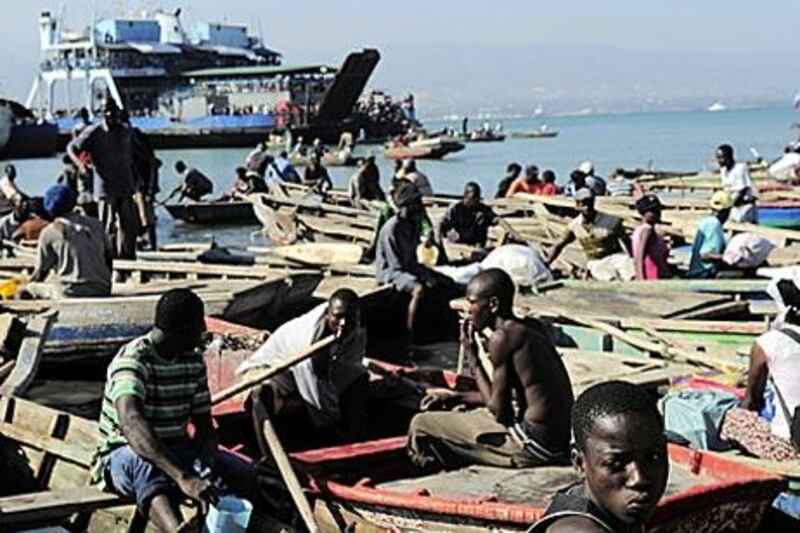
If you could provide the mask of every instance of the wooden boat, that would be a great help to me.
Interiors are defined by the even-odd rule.
[[[323,529],[337,526],[330,519],[334,515],[346,522],[348,516],[359,516],[381,528],[406,531],[524,531],[542,515],[554,492],[579,480],[572,467],[551,467],[511,470],[499,468],[473,466],[454,471],[419,477],[408,462],[405,437],[395,438],[291,454],[294,460],[311,473],[312,494],[316,497],[315,516]],[[774,498],[785,486],[785,482],[779,477],[713,454],[670,445],[670,478],[666,494],[659,503],[652,521],[654,531],[691,531],[696,533],[721,531],[720,526],[729,525],[726,530],[754,531]]]
[[[760,225],[776,228],[800,229],[800,201],[796,200],[792,201],[782,201],[759,203],[757,207],[758,219],[759,226]]]
[[[251,203],[244,201],[233,201],[229,202],[202,202],[178,203],[163,205],[174,219],[193,224],[240,224],[257,225],[258,222]]]
[[[464,144],[449,137],[441,136],[431,138],[413,141],[406,144],[399,144],[395,142],[387,143],[384,148],[384,154],[386,158],[394,160],[401,159],[440,159],[448,154],[460,151],[464,149]]]
[[[45,355],[58,355],[60,361],[72,357],[106,356],[125,342],[149,330],[152,326],[156,303],[164,291],[177,286],[193,288],[204,301],[207,314],[249,324],[272,325],[290,309],[305,305],[322,278],[322,274],[307,272],[275,274],[260,281],[206,281],[191,283],[184,281],[147,284],[134,295],[114,296],[103,298],[67,298],[59,300],[2,301],[0,310],[23,314],[41,313],[53,308],[59,312],[58,321],[52,327],[46,339],[44,350]]]
[[[503,133],[496,133],[493,131],[483,131],[479,130],[469,133],[467,136],[459,138],[464,142],[474,143],[495,142],[504,142],[507,136]]]
[[[356,166],[358,162],[358,158],[354,157],[351,150],[343,150],[339,151],[328,151],[323,154],[321,160],[323,166],[330,167],[351,167]],[[289,156],[290,161],[294,166],[301,167],[310,165],[310,156],[294,153]]]
[[[543,129],[545,130],[527,131],[515,131],[510,134],[512,138],[526,139],[545,138],[554,138],[558,136],[559,132],[558,130],[551,130]]]

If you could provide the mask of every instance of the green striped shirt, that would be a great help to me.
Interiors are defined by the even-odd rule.
[[[187,436],[187,425],[193,415],[202,415],[210,412],[210,395],[208,387],[206,366],[201,353],[197,351],[181,354],[172,359],[164,359],[154,349],[150,335],[145,335],[130,342],[121,348],[108,367],[99,425],[100,439],[95,461],[97,468],[93,476],[93,481],[100,481],[103,462],[110,452],[128,443],[121,429],[115,402],[123,396],[131,395],[139,398],[144,416],[159,439],[165,443],[185,440]]]

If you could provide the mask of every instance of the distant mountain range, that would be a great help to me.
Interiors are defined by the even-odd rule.
[[[792,74],[800,69],[800,56],[787,54],[769,55],[641,51],[603,46],[581,46],[565,44],[542,44],[521,47],[429,44],[403,44],[382,47],[383,59],[371,84],[386,89],[398,96],[410,91],[416,95],[418,112],[426,116],[487,112],[500,115],[530,114],[541,104],[547,113],[589,113],[691,109],[706,109],[712,102],[722,101],[728,108],[791,104],[797,88],[797,76]]]

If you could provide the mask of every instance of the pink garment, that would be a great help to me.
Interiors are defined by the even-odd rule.
[[[645,280],[650,280],[667,279],[673,277],[667,261],[669,254],[669,248],[663,237],[656,232],[653,227],[651,233],[646,250],[644,250],[644,270]],[[641,234],[649,226],[642,224],[633,231],[632,243],[634,258],[639,251]]]

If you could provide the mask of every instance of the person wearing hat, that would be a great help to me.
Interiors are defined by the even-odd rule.
[[[796,266],[794,271],[789,270],[788,278],[774,279],[769,284],[767,292],[783,310],[780,324],[757,338],[751,348],[745,396],[740,408],[734,408],[726,412],[719,434],[754,456],[778,461],[797,460],[800,455],[800,411],[795,412],[800,405],[800,296],[800,274]],[[766,404],[765,392],[769,384],[773,390],[775,399],[775,413],[770,421],[758,415]]]
[[[735,222],[757,223],[756,196],[753,189],[747,163],[735,161],[733,148],[726,143],[717,147],[716,156],[720,169],[720,176],[723,188],[730,196],[732,205],[730,219]]]
[[[666,279],[673,277],[668,263],[669,247],[664,239],[658,232],[656,226],[661,220],[662,206],[657,196],[651,194],[647,194],[638,199],[635,205],[642,218],[642,222],[634,231],[632,238],[632,244],[633,258],[636,275],[636,279],[640,281]]]
[[[606,183],[604,179],[596,175],[594,166],[591,161],[585,161],[580,164],[578,168],[585,176],[585,183],[587,187],[591,189],[595,196],[602,196],[606,194]]]
[[[139,215],[134,200],[136,185],[134,170],[135,136],[131,129],[123,124],[119,107],[113,98],[108,97],[104,104],[102,122],[85,128],[80,135],[69,143],[66,151],[77,167],[81,175],[87,175],[89,171],[87,164],[81,153],[86,152],[90,155],[95,175],[94,192],[98,202],[98,210],[105,229],[114,239],[116,257],[131,259],[136,259],[136,243],[139,232]]]
[[[701,221],[698,226],[693,242],[690,264],[686,277],[693,278],[714,278],[721,264],[726,242],[723,226],[729,218],[733,204],[730,195],[724,191],[717,191],[712,196],[710,203],[712,214]]]
[[[375,156],[370,153],[360,161],[359,169],[350,177],[348,188],[349,196],[351,201],[355,207],[360,207],[361,201],[385,201],[386,197],[380,185],[380,177],[379,170],[375,162]]]
[[[406,318],[406,327],[409,338],[413,343],[417,314],[421,303],[428,293],[440,284],[442,278],[420,263],[417,256],[417,250],[421,241],[421,223],[425,215],[421,194],[413,184],[401,180],[392,196],[397,211],[381,228],[378,236],[375,255],[376,277],[379,282],[392,285],[397,291],[411,295]]]
[[[81,297],[108,296],[111,291],[111,272],[113,252],[109,239],[101,222],[94,218],[83,215],[73,211],[77,200],[72,190],[66,185],[59,184],[51,187],[46,191],[43,202],[44,208],[52,222],[41,231],[37,246],[35,268],[26,290],[36,298],[57,298],[62,296]],[[56,276],[53,282],[44,282],[51,272]]]
[[[595,207],[595,196],[589,187],[577,190],[574,197],[579,215],[570,221],[562,238],[550,251],[546,262],[550,266],[568,245],[577,240],[587,257],[587,272],[590,278],[602,281],[622,280],[627,281],[634,277],[633,263],[626,250],[628,244],[621,219],[612,215],[597,211]]]

